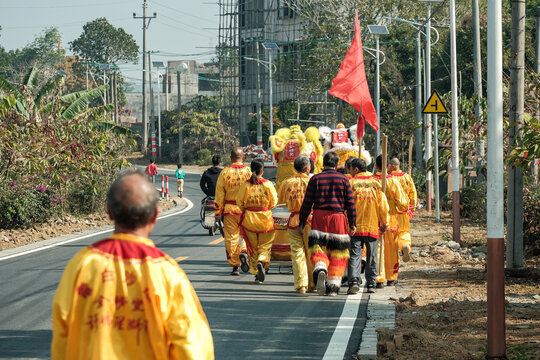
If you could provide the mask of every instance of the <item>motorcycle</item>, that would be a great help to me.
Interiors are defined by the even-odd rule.
[[[211,236],[215,235],[217,229],[222,229],[219,223],[215,221],[215,217],[214,213],[215,207],[215,198],[210,196],[206,196],[208,197],[203,198],[201,202],[201,211],[200,209],[201,224],[203,228],[208,230]]]

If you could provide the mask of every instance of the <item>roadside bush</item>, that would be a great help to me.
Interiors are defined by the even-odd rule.
[[[523,216],[523,231],[525,254],[531,256],[540,256],[540,188],[524,188],[524,198],[523,205],[524,203]]]
[[[45,186],[36,186],[27,184],[21,185],[14,182],[4,183],[0,186],[0,228],[6,229],[27,228],[37,223],[43,223],[61,212],[62,206],[64,199],[53,193]]]
[[[467,187],[462,188],[460,192],[460,211],[461,217],[470,219],[483,224],[486,222],[486,183],[482,182],[481,184],[477,184]],[[446,193],[441,200],[441,206],[442,210],[448,211],[452,209],[452,193]]]
[[[211,151],[208,149],[203,149],[199,151],[198,150],[197,159],[197,165],[202,166],[210,165],[211,163],[212,156],[213,156]]]

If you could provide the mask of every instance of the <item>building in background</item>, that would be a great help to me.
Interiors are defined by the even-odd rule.
[[[148,115],[151,116],[152,105],[154,108],[154,117],[157,117],[158,111],[158,95],[160,98],[159,104],[162,112],[168,110],[176,110],[178,105],[178,86],[176,69],[183,63],[187,64],[187,69],[183,70],[180,76],[180,87],[182,104],[187,104],[189,101],[198,96],[219,96],[219,74],[218,67],[213,64],[199,64],[193,60],[176,60],[167,62],[167,66],[163,68],[152,67],[153,96],[154,100],[152,104],[149,90],[147,91],[148,101]],[[133,118],[136,119],[135,123],[140,123],[142,118],[142,96],[141,89],[135,92],[129,92],[125,93],[127,102],[124,108],[124,114],[130,118],[124,119],[133,124]],[[160,80],[159,92],[158,94],[157,79],[158,70],[161,75]]]

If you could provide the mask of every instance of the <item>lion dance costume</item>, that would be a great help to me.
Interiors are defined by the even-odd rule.
[[[276,131],[275,135],[269,137],[272,145],[272,152],[277,165],[276,187],[279,191],[282,182],[295,174],[294,165],[294,159],[300,155],[309,157],[315,162],[315,173],[319,173],[322,169],[322,158],[324,149],[319,139],[320,135],[319,130],[314,127],[310,127],[303,133],[299,125],[294,125],[289,128],[281,128]]]

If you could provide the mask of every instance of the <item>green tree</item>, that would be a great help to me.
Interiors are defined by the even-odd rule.
[[[120,28],[116,28],[108,22],[106,18],[99,18],[84,25],[82,34],[76,39],[70,43],[70,48],[74,54],[87,60],[85,61],[103,64],[115,64],[120,61],[133,62],[137,63],[138,57],[139,47],[131,34],[126,33],[124,29]]]
[[[61,35],[57,28],[52,27],[45,30],[28,45],[21,49],[12,50],[7,53],[0,47],[0,75],[15,82],[19,82],[29,67],[34,67],[40,69],[48,69],[50,74],[43,78],[48,78],[55,73],[54,69],[57,64],[61,62],[65,55],[65,50],[61,48]]]

